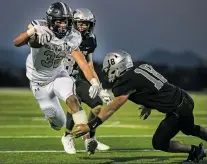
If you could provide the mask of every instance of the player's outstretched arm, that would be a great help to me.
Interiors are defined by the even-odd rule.
[[[129,95],[123,95],[116,97],[114,100],[103,109],[101,111],[98,116],[101,120],[103,122],[105,121],[113,115],[121,106],[125,104],[128,99]]]
[[[96,128],[108,119],[124,104],[125,104],[128,99],[129,95],[123,95],[116,97],[112,102],[103,109],[101,111],[97,117],[96,117],[87,124],[82,124],[76,125],[77,129],[78,130],[73,131],[72,134],[73,136],[78,137],[79,137],[85,134],[85,133],[91,131],[89,130],[94,130]]]

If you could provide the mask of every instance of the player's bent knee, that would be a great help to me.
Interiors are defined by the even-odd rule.
[[[65,124],[65,119],[62,120],[58,118],[54,117],[52,118],[48,118],[51,128],[57,131],[61,130],[61,129]]]
[[[51,128],[53,128],[55,130],[59,130],[64,126],[66,122],[66,118],[64,114],[64,111],[62,115],[60,112],[59,113],[57,109],[54,108],[56,107],[50,106],[47,107],[44,107],[42,110],[45,115],[45,116],[48,120],[50,124]]]
[[[154,135],[152,141],[152,145],[155,150],[158,150],[167,151],[168,149],[169,142],[165,141],[161,138]]]

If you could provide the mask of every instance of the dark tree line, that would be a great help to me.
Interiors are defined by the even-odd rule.
[[[196,67],[192,68],[180,67],[171,67],[163,65],[153,65],[156,70],[160,73],[166,78],[167,78],[169,82],[174,83],[172,84],[177,85],[186,90],[195,91],[202,91],[207,89],[207,67],[203,66]],[[18,74],[9,69],[6,71],[1,71],[0,69],[0,87],[29,87],[29,81],[26,76],[26,70],[24,69],[18,70]],[[96,62],[95,67],[96,71],[99,76],[102,83],[105,88],[110,88],[110,84],[105,81],[103,76],[101,70],[102,65],[97,63]]]

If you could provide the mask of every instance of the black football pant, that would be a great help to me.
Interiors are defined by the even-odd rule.
[[[157,150],[159,150],[168,151],[170,140],[180,131],[186,135],[189,135],[196,136],[200,137],[200,126],[198,125],[194,125],[194,117],[193,113],[194,103],[190,96],[187,95],[187,93],[185,93],[182,98],[182,102],[181,103],[178,107],[175,112],[169,113],[167,113],[165,119],[161,121],[153,137],[152,142],[153,147]]]

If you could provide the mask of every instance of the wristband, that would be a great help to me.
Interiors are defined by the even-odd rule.
[[[98,117],[95,117],[94,119],[89,122],[88,123],[87,125],[89,126],[90,130],[94,130],[95,129],[104,122]]]
[[[96,78],[92,78],[90,81],[91,85],[99,85],[99,84]]]
[[[35,27],[31,28],[26,31],[29,37],[31,38],[35,33],[35,28],[33,28]]]

